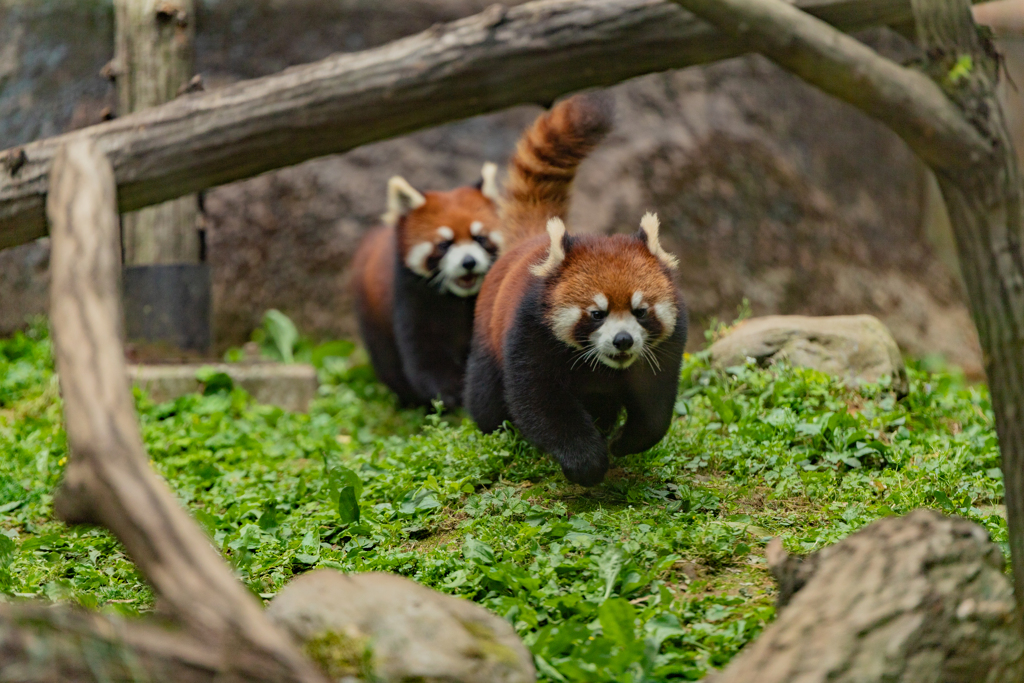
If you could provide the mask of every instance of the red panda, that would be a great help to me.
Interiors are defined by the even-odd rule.
[[[467,369],[465,405],[482,431],[491,432],[509,419],[530,443],[554,456],[568,479],[587,486],[601,483],[609,466],[609,457],[639,452],[656,445],[666,433],[672,418],[687,330],[686,311],[672,274],[678,261],[660,246],[658,218],[645,214],[635,234],[567,236],[564,221],[570,188],[577,166],[609,129],[611,114],[607,103],[593,96],[578,96],[565,101],[539,118],[524,136],[511,163],[502,212],[508,247],[488,273],[476,304],[473,344]],[[618,432],[611,434],[624,408],[626,420]]]
[[[420,193],[401,177],[392,177],[388,184],[388,208],[383,225],[366,234],[354,256],[352,279],[359,329],[378,377],[397,394],[401,403],[408,406],[427,405],[437,397],[449,408],[461,406],[465,366],[470,346],[475,299],[484,278],[503,243],[497,211],[496,165],[488,163],[483,166],[481,182],[477,186],[457,188],[451,191]]]

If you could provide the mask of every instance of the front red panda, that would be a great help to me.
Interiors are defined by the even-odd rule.
[[[568,192],[578,164],[610,128],[610,110],[603,99],[577,95],[540,117],[522,140],[510,165],[502,225],[510,245],[490,270],[477,301],[473,344],[466,377],[466,407],[483,432],[491,432],[509,419],[533,445],[555,456],[568,480],[589,486],[602,482],[609,465],[609,451],[616,456],[647,450],[661,440],[671,423],[687,329],[685,309],[672,275],[677,261],[660,246],[658,219],[651,213],[642,218],[639,231],[631,235],[567,235],[563,219],[568,207]],[[624,408],[627,416],[621,430],[609,436]]]
[[[427,405],[437,397],[450,409],[461,405],[466,360],[469,352],[476,295],[503,242],[497,211],[496,165],[485,163],[478,186],[457,188],[447,192],[419,192],[400,177],[392,177],[388,184],[388,210],[384,217],[385,224],[365,236],[353,258],[352,284],[360,331],[378,378],[392,389],[404,405]]]

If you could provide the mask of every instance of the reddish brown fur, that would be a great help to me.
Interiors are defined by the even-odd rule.
[[[474,187],[461,187],[445,192],[424,192],[426,203],[404,216],[398,229],[401,244],[400,248],[403,261],[411,246],[423,242],[439,243],[443,240],[436,233],[438,226],[448,226],[453,232],[455,242],[471,239],[471,222],[478,221],[484,223],[484,234],[493,234],[499,223],[494,203]],[[389,327],[392,307],[394,266],[395,262],[395,227],[379,226],[366,236],[355,253],[353,260],[352,284],[356,289],[358,297],[365,301],[366,315],[381,321],[387,316]]]
[[[642,291],[647,302],[675,302],[675,287],[667,270],[639,239],[632,235],[588,236],[572,237],[572,246],[557,274],[545,281],[546,290],[544,299],[552,311],[564,306],[574,306],[585,309],[593,306],[595,293],[603,293],[609,300],[608,313],[631,311],[633,292]],[[550,244],[547,234],[529,239],[498,259],[485,280],[477,301],[475,326],[484,336],[489,351],[497,360],[502,361],[504,340],[515,319],[516,312],[531,283],[538,279],[529,271],[530,266],[543,262]]]
[[[442,242],[435,231],[441,226],[448,226],[454,233],[453,241],[458,242],[472,239],[471,225],[475,220],[484,223],[484,233],[491,233],[496,230],[499,224],[498,216],[493,202],[482,194],[479,189],[472,187],[461,187],[445,192],[424,192],[425,203],[420,207],[411,211],[401,222],[401,251],[403,258],[415,244],[423,242]]]
[[[592,307],[594,294],[600,292],[608,298],[608,313],[629,312],[633,309],[631,300],[635,291],[642,291],[646,302],[674,302],[675,288],[665,267],[650,251],[645,244],[632,235],[617,234],[610,236],[581,236],[573,238],[572,245],[557,277],[553,279],[545,300],[554,309],[567,306],[586,308]]]
[[[368,233],[359,246],[353,257],[352,285],[356,293],[356,302],[360,309],[360,316],[365,317],[375,325],[388,330],[392,328],[391,316],[393,297],[395,253],[394,229],[389,226],[378,226]]]
[[[565,218],[568,212],[571,185],[579,165],[606,135],[611,125],[610,102],[599,96],[579,95],[563,101],[537,119],[519,141],[515,154],[509,164],[502,209],[502,221],[506,234],[506,247],[511,249],[522,240],[544,232],[546,221],[552,217]]]
[[[530,266],[542,260],[548,249],[549,241],[546,235],[538,235],[502,255],[492,267],[485,279],[477,300],[474,326],[487,345],[489,351],[499,362],[503,357],[503,341],[508,330],[513,323],[518,306],[530,284],[536,279],[529,271]]]

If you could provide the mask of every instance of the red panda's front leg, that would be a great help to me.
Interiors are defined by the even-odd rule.
[[[525,438],[537,448],[550,454],[558,461],[566,478],[573,482],[586,486],[597,485],[602,481],[609,466],[608,445],[581,402],[569,389],[565,380],[565,360],[551,358],[551,350],[530,343],[529,333],[514,331],[509,337],[506,351],[504,381],[506,402],[514,424]]]

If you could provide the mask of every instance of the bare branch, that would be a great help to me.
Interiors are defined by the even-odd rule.
[[[854,105],[885,123],[904,139],[921,158],[935,168],[964,169],[988,159],[993,151],[992,141],[985,138],[935,82],[923,73],[895,64],[854,39],[839,32],[824,22],[781,0],[673,0],[711,22],[724,32],[744,41],[749,48],[761,53],[820,89]]]
[[[713,61],[746,52],[746,47],[666,0],[546,0],[506,9],[496,5],[480,14],[368,51],[332,56],[322,61],[214,91],[186,96],[167,104],[71,134],[30,144],[9,158],[18,160],[16,172],[0,172],[0,249],[45,235],[44,204],[50,165],[57,148],[72,137],[93,136],[115,167],[120,211],[126,212],[217,185],[415,130],[527,102],[547,103],[566,93],[590,87],[611,85],[646,73]],[[797,5],[846,31],[882,24],[904,24],[912,18],[909,0],[797,0]]]
[[[60,148],[55,155],[47,207],[52,233],[51,320],[56,361],[61,386],[70,456],[62,487],[55,500],[56,512],[69,523],[98,523],[110,529],[163,600],[170,612],[194,634],[218,645],[225,668],[251,680],[314,681],[323,680],[283,634],[269,623],[255,599],[237,580],[196,523],[182,509],[164,482],[150,469],[137,425],[120,335],[119,249],[114,176],[109,163],[91,140],[82,137]]]

